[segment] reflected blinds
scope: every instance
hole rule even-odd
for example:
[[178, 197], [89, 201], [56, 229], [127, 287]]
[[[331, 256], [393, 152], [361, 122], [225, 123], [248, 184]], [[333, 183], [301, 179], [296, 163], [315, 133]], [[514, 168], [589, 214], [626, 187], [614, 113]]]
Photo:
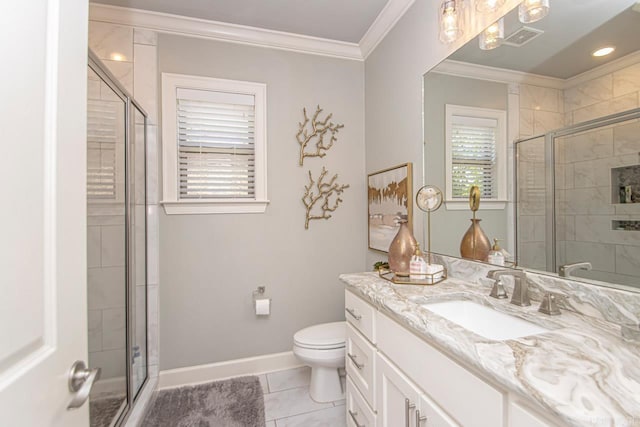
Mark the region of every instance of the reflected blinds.
[[251, 95], [204, 90], [177, 88], [178, 185], [180, 199], [246, 198], [255, 198], [255, 97]]
[[116, 144], [119, 138], [118, 127], [121, 122], [121, 117], [123, 106], [123, 102], [116, 102], [100, 100], [89, 100], [87, 106], [87, 196], [89, 200], [101, 199], [116, 200], [116, 175], [117, 171], [116, 162]]
[[468, 198], [471, 185], [476, 185], [480, 187], [483, 199], [497, 198], [497, 170], [496, 153], [497, 131], [498, 121], [493, 119], [459, 116], [452, 116], [451, 140], [452, 160], [452, 197], [457, 198]]

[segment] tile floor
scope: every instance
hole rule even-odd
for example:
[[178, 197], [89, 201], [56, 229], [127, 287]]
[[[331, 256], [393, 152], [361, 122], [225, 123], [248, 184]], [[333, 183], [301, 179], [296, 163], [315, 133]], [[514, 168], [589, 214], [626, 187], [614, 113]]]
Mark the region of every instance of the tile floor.
[[310, 379], [310, 369], [306, 367], [264, 374], [259, 376], [264, 391], [266, 427], [346, 427], [345, 399], [328, 403], [316, 403], [309, 396], [308, 387]]

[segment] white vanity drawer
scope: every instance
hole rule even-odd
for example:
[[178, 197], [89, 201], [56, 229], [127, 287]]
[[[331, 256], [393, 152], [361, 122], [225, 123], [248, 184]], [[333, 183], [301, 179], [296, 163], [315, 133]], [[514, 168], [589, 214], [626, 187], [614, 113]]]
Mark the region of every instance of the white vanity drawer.
[[374, 377], [375, 371], [376, 349], [368, 342], [349, 324], [347, 324], [346, 332], [346, 371], [348, 376], [360, 391], [367, 402], [375, 410], [374, 400], [375, 394], [375, 382]]
[[345, 316], [348, 322], [361, 332], [369, 341], [375, 344], [376, 343], [375, 324], [375, 314], [376, 310], [369, 304], [349, 291], [345, 291]]
[[352, 427], [376, 427], [376, 418], [375, 414], [371, 409], [349, 377], [346, 378], [346, 390], [347, 426]]
[[378, 312], [376, 324], [379, 343], [378, 350], [382, 352], [434, 400], [437, 405], [455, 417], [458, 422], [466, 427], [503, 426], [505, 394], [494, 388], [406, 329], [388, 317]]

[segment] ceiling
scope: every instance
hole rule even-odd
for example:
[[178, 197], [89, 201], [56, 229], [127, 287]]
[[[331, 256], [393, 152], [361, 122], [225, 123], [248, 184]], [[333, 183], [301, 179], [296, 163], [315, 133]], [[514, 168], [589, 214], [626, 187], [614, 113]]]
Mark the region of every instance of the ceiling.
[[[449, 59], [465, 62], [565, 79], [575, 76], [640, 49], [640, 13], [631, 9], [636, 0], [561, 0], [550, 2], [550, 14], [543, 19], [527, 26], [542, 30], [545, 33], [521, 47], [504, 46], [488, 51], [479, 50], [477, 37], [450, 56]], [[517, 9], [505, 16], [505, 35], [508, 36], [524, 25], [518, 22]], [[604, 45], [613, 45], [617, 48], [614, 53], [602, 58], [593, 58], [590, 53]]]
[[97, 0], [94, 2], [110, 5], [165, 13], [242, 25], [354, 43], [359, 42], [386, 4], [387, 0], [230, 0]]

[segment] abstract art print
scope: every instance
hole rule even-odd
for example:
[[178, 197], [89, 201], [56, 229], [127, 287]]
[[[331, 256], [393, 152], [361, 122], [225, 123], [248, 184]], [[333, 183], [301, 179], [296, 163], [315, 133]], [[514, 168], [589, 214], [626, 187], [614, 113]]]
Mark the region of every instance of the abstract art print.
[[404, 164], [373, 173], [368, 175], [368, 221], [369, 229], [368, 236], [369, 248], [387, 253], [392, 241], [399, 229], [401, 219], [407, 220], [409, 228], [412, 231], [412, 163]]

